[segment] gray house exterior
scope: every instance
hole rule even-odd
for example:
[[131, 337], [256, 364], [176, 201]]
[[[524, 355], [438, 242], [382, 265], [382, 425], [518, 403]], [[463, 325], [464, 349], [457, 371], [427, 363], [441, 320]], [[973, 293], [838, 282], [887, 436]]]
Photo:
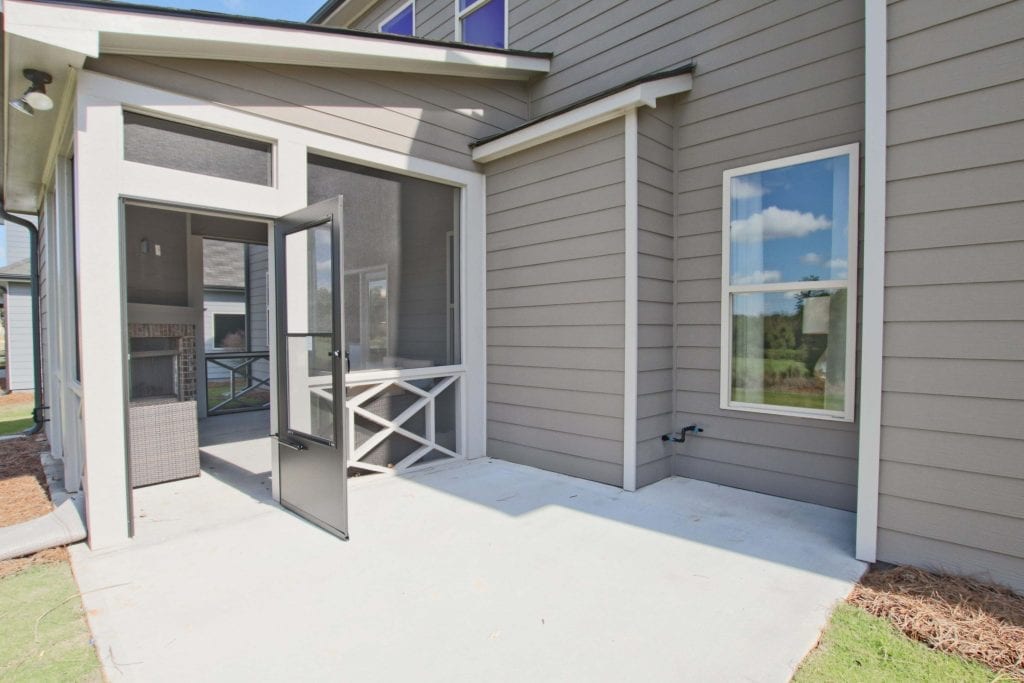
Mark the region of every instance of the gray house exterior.
[[20, 226], [11, 224], [6, 226], [5, 234], [7, 262], [0, 270], [0, 289], [3, 297], [6, 368], [4, 388], [11, 391], [29, 391], [34, 390], [32, 310], [30, 251], [30, 241], [28, 231]]
[[[1020, 217], [1024, 202], [1024, 2], [677, 0], [621, 3], [610, 0], [507, 0], [506, 43], [497, 49], [455, 45], [482, 60], [500, 56], [508, 65], [486, 73], [448, 64], [411, 72], [395, 64], [324, 57], [322, 62], [254, 55], [242, 48], [150, 50], [126, 39], [81, 58], [80, 74], [166, 92], [223, 109], [483, 177], [483, 218], [462, 217], [462, 231], [482, 234], [484, 256], [467, 255], [466, 266], [483, 268], [483, 442], [465, 457], [490, 456], [632, 490], [670, 476], [682, 476], [857, 512], [859, 558], [909, 563], [980, 576], [1024, 590], [1024, 229]], [[856, 300], [854, 419], [819, 419], [798, 412], [736, 410], [723, 395], [723, 325], [724, 173], [836, 148], [853, 151], [855, 216], [849, 295]], [[402, 38], [375, 33], [406, 2], [349, 0], [327, 3], [312, 19], [333, 32], [288, 25], [266, 30], [427, 51], [459, 37], [466, 16], [455, 0], [416, 0], [414, 36]], [[32, 6], [114, 15], [143, 11], [110, 3], [11, 0], [15, 19]], [[38, 213], [30, 192], [11, 192], [42, 172], [29, 167], [4, 179], [7, 208]], [[166, 22], [233, 25], [231, 18], [164, 12]], [[688, 424], [702, 429], [681, 442], [666, 440]], [[116, 528], [122, 512], [103, 510], [103, 518]]]

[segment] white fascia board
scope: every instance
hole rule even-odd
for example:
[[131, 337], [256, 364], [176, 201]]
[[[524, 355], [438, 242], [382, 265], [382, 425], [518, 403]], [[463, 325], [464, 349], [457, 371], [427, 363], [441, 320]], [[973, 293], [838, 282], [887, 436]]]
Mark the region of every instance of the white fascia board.
[[657, 98], [689, 91], [692, 87], [692, 75], [682, 74], [637, 85], [544, 120], [474, 148], [472, 154], [474, 161], [486, 163], [619, 117], [642, 106], [656, 107]]
[[550, 71], [549, 58], [480, 51], [453, 46], [409, 43], [370, 36], [357, 36], [296, 28], [265, 26], [79, 7], [58, 6], [14, 0], [8, 0], [4, 3], [5, 31], [67, 49], [70, 44], [87, 56], [96, 57], [102, 54], [119, 54], [306, 65], [519, 80]]

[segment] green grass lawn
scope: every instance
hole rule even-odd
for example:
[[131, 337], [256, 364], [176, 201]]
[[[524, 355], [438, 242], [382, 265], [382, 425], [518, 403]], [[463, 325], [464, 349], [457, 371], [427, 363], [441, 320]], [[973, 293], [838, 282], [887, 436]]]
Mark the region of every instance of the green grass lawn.
[[959, 657], [934, 650], [905, 636], [884, 619], [873, 616], [857, 607], [844, 603], [837, 607], [818, 647], [808, 655], [793, 678], [793, 683], [878, 683], [914, 683], [926, 681], [930, 683], [957, 683], [990, 682], [998, 679], [998, 675], [986, 667]]
[[0, 579], [0, 681], [102, 681], [100, 665], [91, 642], [78, 589], [67, 561], [34, 566], [16, 574]]
[[[265, 387], [261, 387], [223, 407], [223, 409], [232, 409], [248, 407], [263, 407], [269, 400], [269, 391]], [[228, 398], [230, 394], [230, 384], [226, 381], [209, 381], [208, 386], [208, 406], [212, 408]]]
[[0, 402], [0, 436], [14, 434], [25, 430], [33, 425], [32, 412], [34, 405], [32, 401], [26, 402], [14, 402], [8, 403]]

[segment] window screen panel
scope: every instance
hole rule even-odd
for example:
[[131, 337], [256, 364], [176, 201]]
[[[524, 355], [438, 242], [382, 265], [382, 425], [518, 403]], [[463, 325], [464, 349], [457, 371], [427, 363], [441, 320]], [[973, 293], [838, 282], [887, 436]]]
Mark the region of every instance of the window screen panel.
[[125, 111], [124, 116], [124, 160], [177, 170], [267, 186], [272, 185], [272, 147], [269, 143]]
[[344, 309], [346, 325], [346, 346], [351, 370], [409, 369], [461, 363], [459, 341], [458, 234], [458, 190], [450, 186], [310, 155], [308, 198], [310, 204], [338, 195], [343, 195], [344, 267]]

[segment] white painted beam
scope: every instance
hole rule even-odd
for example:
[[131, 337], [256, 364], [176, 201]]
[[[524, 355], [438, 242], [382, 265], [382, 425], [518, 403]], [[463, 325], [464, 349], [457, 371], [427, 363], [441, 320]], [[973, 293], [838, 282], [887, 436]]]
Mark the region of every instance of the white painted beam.
[[887, 116], [886, 80], [887, 76], [887, 4], [885, 0], [865, 0], [865, 134], [864, 157], [864, 211], [861, 367], [856, 537], [856, 558], [873, 563], [877, 558], [877, 545], [881, 415], [885, 277]]
[[638, 194], [638, 118], [636, 109], [630, 109], [625, 116], [624, 126], [625, 202], [624, 231], [625, 235], [624, 308], [625, 312], [624, 331], [623, 438], [623, 488], [628, 491], [635, 491], [637, 487], [637, 429], [638, 399], [638, 248], [639, 215]]

